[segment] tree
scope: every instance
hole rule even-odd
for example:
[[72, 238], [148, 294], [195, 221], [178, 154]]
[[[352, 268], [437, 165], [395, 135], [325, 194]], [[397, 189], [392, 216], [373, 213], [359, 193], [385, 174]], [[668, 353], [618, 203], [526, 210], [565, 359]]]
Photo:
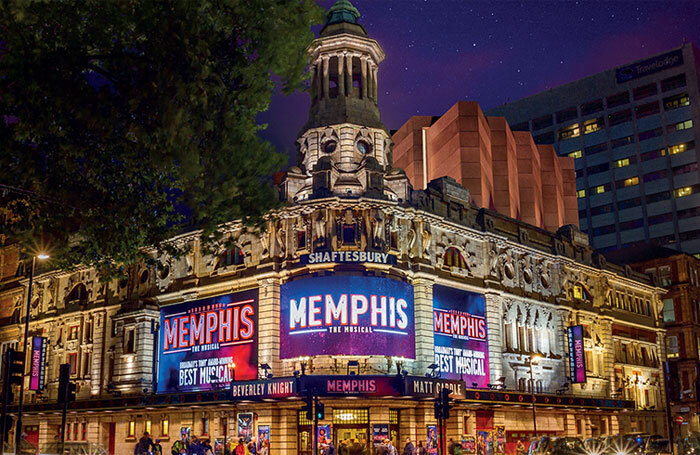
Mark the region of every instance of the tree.
[[13, 238], [48, 238], [61, 267], [79, 263], [97, 267], [104, 273], [111, 273], [121, 264], [139, 259], [145, 245], [173, 252], [167, 240], [187, 227], [201, 229], [205, 239], [215, 239], [221, 224], [238, 218], [253, 224], [277, 203], [269, 177], [286, 161], [258, 136], [257, 114], [267, 108], [275, 87], [273, 73], [286, 93], [303, 88], [305, 78], [306, 48], [313, 38], [310, 25], [321, 21], [322, 10], [311, 0], [90, 0], [36, 1], [8, 0], [0, 5], [0, 26], [3, 38], [0, 61], [0, 218], [5, 214], [3, 230]]

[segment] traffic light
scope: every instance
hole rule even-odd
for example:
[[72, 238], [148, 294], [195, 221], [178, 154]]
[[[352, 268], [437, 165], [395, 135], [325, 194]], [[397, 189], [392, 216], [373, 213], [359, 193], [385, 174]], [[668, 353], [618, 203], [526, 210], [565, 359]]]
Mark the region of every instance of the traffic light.
[[67, 400], [69, 403], [75, 401], [76, 399], [76, 384], [71, 382], [68, 383], [67, 396]]
[[441, 413], [443, 419], [449, 419], [450, 409], [452, 408], [450, 396], [451, 392], [449, 389], [444, 388], [440, 391], [440, 395]]
[[[68, 401], [70, 390], [72, 390], [73, 400], [75, 397], [75, 385], [70, 383], [70, 364], [61, 364], [59, 370], [58, 403], [63, 403], [70, 402]], [[70, 387], [72, 384], [72, 389]]]
[[324, 419], [325, 413], [325, 405], [321, 402], [319, 400], [317, 396], [315, 399], [315, 413], [316, 419], [320, 420]]
[[307, 394], [304, 399], [305, 405], [302, 407], [302, 411], [305, 411], [306, 415], [306, 419], [311, 422], [314, 418], [314, 413], [313, 408], [314, 402], [314, 398], [311, 392], [307, 392]]
[[434, 405], [434, 419], [439, 420], [443, 418], [442, 415], [443, 409], [441, 401], [440, 396], [439, 396], [435, 398]]
[[8, 353], [8, 379], [10, 384], [22, 385], [23, 381], [24, 373], [24, 362], [25, 356], [24, 352], [19, 352], [9, 348]]

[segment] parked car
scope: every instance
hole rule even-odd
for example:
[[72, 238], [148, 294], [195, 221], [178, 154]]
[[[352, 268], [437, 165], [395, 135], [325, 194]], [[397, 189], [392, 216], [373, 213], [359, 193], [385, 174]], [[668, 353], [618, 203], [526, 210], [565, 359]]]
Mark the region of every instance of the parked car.
[[685, 438], [678, 443], [678, 455], [691, 455], [700, 454], [700, 435], [695, 434]]
[[553, 437], [545, 436], [537, 441], [533, 441], [530, 448], [530, 455], [581, 455], [585, 453], [585, 449], [583, 443], [580, 438], [574, 437]]

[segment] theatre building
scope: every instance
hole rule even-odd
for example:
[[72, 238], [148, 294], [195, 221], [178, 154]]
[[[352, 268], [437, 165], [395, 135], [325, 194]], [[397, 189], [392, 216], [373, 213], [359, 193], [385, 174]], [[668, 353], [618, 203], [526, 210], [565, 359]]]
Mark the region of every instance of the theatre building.
[[[316, 395], [326, 408], [317, 433], [335, 440], [336, 448], [347, 439], [370, 455], [374, 439], [388, 437], [401, 447], [406, 437], [425, 442], [436, 434], [433, 399], [443, 387], [452, 391], [453, 404], [445, 435], [473, 447], [475, 438], [494, 445], [496, 453], [514, 453], [517, 441], [533, 437], [532, 402], [534, 395], [538, 434], [592, 436], [634, 431], [665, 434], [664, 378], [660, 364], [666, 359], [659, 289], [644, 275], [609, 263], [588, 245], [587, 236], [571, 225], [549, 231], [473, 204], [468, 190], [447, 176], [431, 180], [422, 190], [414, 189], [403, 171], [392, 167], [392, 140], [380, 119], [377, 103], [378, 69], [385, 53], [358, 22], [359, 13], [347, 0], [341, 0], [329, 10], [325, 27], [310, 48], [311, 104], [309, 119], [298, 139], [298, 162], [278, 182], [284, 206], [272, 215], [261, 230], [250, 229], [235, 221], [225, 226], [226, 240], [214, 255], [202, 249], [198, 231], [173, 239], [191, 250], [180, 258], [161, 257], [165, 268], [132, 265], [126, 279], [102, 283], [93, 269], [38, 271], [31, 300], [30, 345], [40, 350], [37, 380], [27, 370], [27, 393], [24, 424], [29, 440], [43, 447], [53, 441], [60, 428], [60, 406], [56, 403], [59, 365], [68, 362], [79, 400], [69, 405], [67, 439], [73, 444], [96, 442], [115, 454], [129, 453], [144, 430], [161, 439], [165, 451], [183, 434], [219, 440], [251, 436], [269, 440], [271, 453], [312, 454], [312, 423], [301, 410], [307, 393]], [[2, 250], [3, 284], [0, 294], [2, 350], [17, 346], [28, 280], [21, 270], [16, 247], [7, 244]]]

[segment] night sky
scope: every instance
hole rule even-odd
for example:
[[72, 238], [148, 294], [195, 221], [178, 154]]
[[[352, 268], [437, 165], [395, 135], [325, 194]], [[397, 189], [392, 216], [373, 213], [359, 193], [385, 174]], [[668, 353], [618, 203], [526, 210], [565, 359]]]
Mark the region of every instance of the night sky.
[[[477, 101], [483, 110], [644, 57], [681, 45], [684, 40], [700, 46], [700, 1], [581, 1], [563, 0], [555, 1], [351, 0], [361, 14], [360, 22], [385, 50], [386, 58], [379, 68], [379, 104], [384, 124], [390, 129], [398, 129], [411, 115], [441, 115], [459, 100]], [[298, 93], [290, 96], [275, 95], [268, 112], [262, 113], [259, 120], [270, 125], [262, 135], [281, 151], [293, 151], [295, 140], [306, 119], [309, 106], [308, 93]], [[335, 0], [318, 2], [327, 10]]]

